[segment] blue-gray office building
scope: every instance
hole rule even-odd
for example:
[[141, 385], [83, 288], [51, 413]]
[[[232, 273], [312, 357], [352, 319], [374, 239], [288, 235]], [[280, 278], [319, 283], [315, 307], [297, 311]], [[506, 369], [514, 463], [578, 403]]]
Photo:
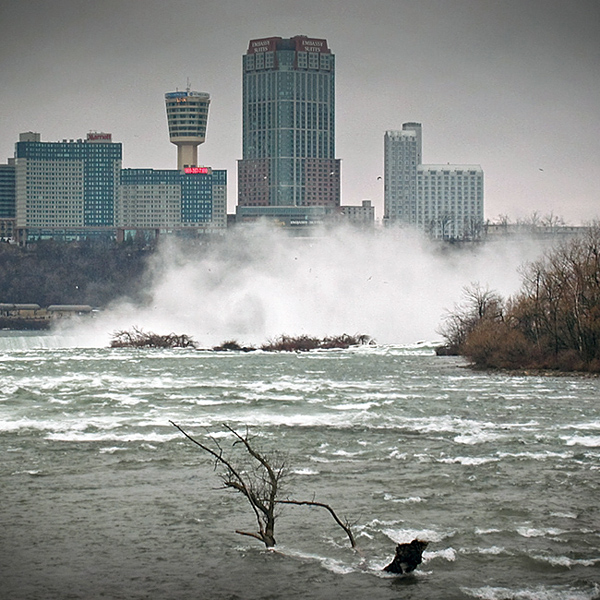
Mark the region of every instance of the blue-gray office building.
[[[335, 158], [335, 58], [324, 39], [296, 36], [289, 39], [274, 37], [251, 40], [243, 60], [243, 158], [238, 163], [238, 217], [276, 211], [276, 207], [285, 207], [301, 217], [303, 207], [340, 207], [340, 161]], [[260, 211], [264, 207], [270, 207], [268, 211]]]
[[224, 229], [227, 224], [226, 206], [227, 198], [227, 174], [225, 170], [214, 170], [209, 167], [186, 167], [182, 170], [122, 169], [115, 218], [117, 227], [124, 232], [130, 231], [149, 230], [165, 233], [187, 232], [191, 234], [202, 233], [214, 233]]

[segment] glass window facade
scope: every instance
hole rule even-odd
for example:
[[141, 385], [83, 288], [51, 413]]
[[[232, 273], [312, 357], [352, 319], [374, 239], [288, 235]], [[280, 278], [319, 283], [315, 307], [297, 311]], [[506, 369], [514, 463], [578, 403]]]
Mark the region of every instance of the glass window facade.
[[[315, 172], [313, 161], [320, 161], [330, 174], [327, 187], [321, 195], [322, 204], [339, 207], [339, 162], [335, 158], [335, 77], [334, 58], [325, 41], [297, 36], [289, 39], [271, 38], [251, 41], [247, 53], [243, 58], [243, 159], [239, 161], [238, 182], [238, 205], [245, 206], [274, 205], [281, 206], [299, 206], [307, 204], [307, 191], [319, 183], [311, 179]], [[260, 182], [253, 181], [252, 170], [258, 170], [266, 179]]]
[[58, 142], [18, 141], [15, 146], [16, 179], [17, 185], [17, 227], [44, 226], [62, 226], [109, 227], [114, 225], [114, 208], [122, 157], [122, 147], [120, 143], [79, 140]]
[[16, 181], [15, 166], [12, 164], [0, 164], [0, 219], [15, 219], [16, 203]]
[[218, 228], [226, 226], [226, 188], [227, 182], [226, 171], [207, 169], [208, 173], [185, 173], [178, 170], [122, 169], [117, 215], [117, 227], [140, 228], [164, 228], [202, 226], [210, 225]]

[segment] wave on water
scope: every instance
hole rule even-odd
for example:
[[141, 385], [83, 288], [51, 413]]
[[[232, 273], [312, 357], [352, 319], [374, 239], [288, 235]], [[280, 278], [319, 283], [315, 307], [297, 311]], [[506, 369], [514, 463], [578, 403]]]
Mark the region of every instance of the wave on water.
[[600, 593], [600, 586], [594, 584], [586, 590], [577, 590], [567, 586], [544, 586], [511, 588], [487, 586], [476, 588], [462, 587], [462, 591], [475, 598], [482, 600], [597, 600]]
[[567, 532], [561, 529], [553, 528], [547, 528], [543, 529], [532, 527], [518, 527], [516, 530], [518, 534], [522, 536], [527, 538], [538, 537], [554, 537], [559, 536]]
[[70, 442], [97, 442], [101, 441], [120, 442], [152, 442], [156, 443], [165, 442], [180, 438], [180, 434], [160, 434], [155, 432], [143, 433], [130, 433], [124, 432], [123, 434], [111, 433], [78, 433], [73, 431], [64, 433], [51, 433], [46, 436], [47, 440]]
[[563, 567], [567, 569], [570, 569], [575, 566], [579, 565], [581, 566], [592, 567], [600, 563], [600, 558], [594, 559], [575, 559], [565, 556], [557, 556], [545, 554], [530, 553], [529, 556], [533, 559], [537, 561], [549, 564], [556, 567]]
[[565, 441], [567, 446], [573, 446], [596, 447], [600, 447], [600, 436], [562, 436], [562, 439]]
[[[446, 539], [454, 537], [457, 532], [453, 530], [447, 531], [439, 531], [432, 529], [414, 529], [408, 528], [396, 529], [385, 527], [380, 531], [396, 544], [403, 543], [409, 543], [416, 538], [430, 542], [440, 542]], [[371, 522], [375, 523], [376, 521]]]

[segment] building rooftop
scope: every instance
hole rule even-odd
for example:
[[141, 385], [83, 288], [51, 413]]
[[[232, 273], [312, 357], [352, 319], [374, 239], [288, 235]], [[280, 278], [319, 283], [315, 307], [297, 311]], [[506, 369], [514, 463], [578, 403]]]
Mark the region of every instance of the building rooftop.
[[471, 164], [421, 164], [417, 166], [417, 171], [450, 171], [454, 172], [459, 171], [483, 171], [481, 165]]

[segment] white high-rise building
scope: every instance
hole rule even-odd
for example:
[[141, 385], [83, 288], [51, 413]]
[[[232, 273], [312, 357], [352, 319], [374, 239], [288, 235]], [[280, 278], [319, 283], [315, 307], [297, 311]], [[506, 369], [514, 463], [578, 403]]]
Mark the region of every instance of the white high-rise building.
[[415, 223], [417, 211], [417, 179], [416, 175], [417, 166], [421, 164], [421, 125], [417, 123], [404, 123], [402, 131], [386, 131], [384, 141], [385, 167], [384, 173], [385, 183], [385, 204], [384, 219], [389, 222]]
[[384, 141], [385, 163], [385, 222], [389, 224], [402, 224], [415, 227], [436, 238], [447, 239], [476, 239], [482, 234], [484, 201], [483, 188], [483, 171], [479, 165], [422, 165], [422, 146], [421, 123], [404, 123], [402, 131], [386, 131]]

